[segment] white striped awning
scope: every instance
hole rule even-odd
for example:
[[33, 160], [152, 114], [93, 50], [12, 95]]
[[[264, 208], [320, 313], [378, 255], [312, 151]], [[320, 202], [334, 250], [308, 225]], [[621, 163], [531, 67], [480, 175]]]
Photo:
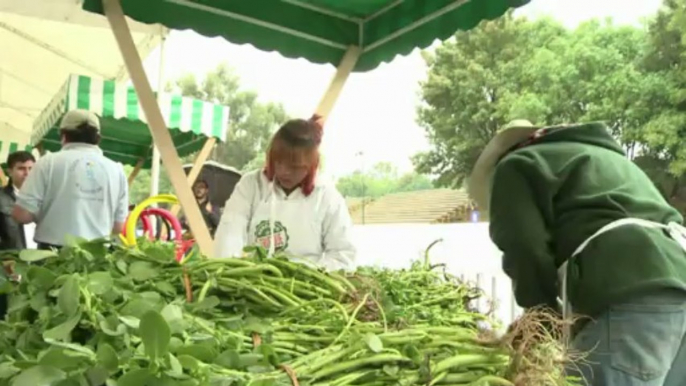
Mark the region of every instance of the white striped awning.
[[[65, 113], [74, 109], [85, 109], [93, 112], [100, 117], [103, 140], [100, 146], [109, 157], [126, 164], [136, 164], [138, 160], [149, 158], [153, 143], [145, 115], [139, 102], [135, 89], [124, 84], [73, 74], [35, 121], [31, 138], [31, 144], [36, 145], [40, 143], [44, 145], [44, 149], [53, 151], [59, 148], [58, 126]], [[172, 94], [162, 93], [157, 96], [161, 111], [179, 154], [183, 156], [198, 150], [204, 142], [203, 138], [215, 137], [221, 142], [226, 139], [229, 121], [229, 107]]]
[[[110, 81], [78, 75], [71, 75], [69, 80], [50, 104], [40, 115], [35, 122], [32, 137], [32, 143], [43, 137], [51, 128], [56, 127], [65, 112], [75, 109], [84, 109], [92, 111], [102, 117], [147, 122], [146, 118], [134, 89], [125, 85]], [[221, 141], [225, 140], [228, 127], [229, 107], [171, 94], [163, 93], [158, 96], [162, 113], [168, 128], [217, 138]]]

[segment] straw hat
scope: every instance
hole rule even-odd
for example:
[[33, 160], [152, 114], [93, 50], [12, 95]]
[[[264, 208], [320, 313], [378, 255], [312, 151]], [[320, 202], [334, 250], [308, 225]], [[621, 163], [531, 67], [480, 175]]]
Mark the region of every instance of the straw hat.
[[491, 139], [482, 152], [476, 162], [467, 182], [468, 193], [477, 204], [480, 210], [488, 210], [493, 172], [500, 158], [508, 152], [514, 146], [528, 138], [540, 128], [527, 120], [519, 119], [512, 121], [506, 125]]

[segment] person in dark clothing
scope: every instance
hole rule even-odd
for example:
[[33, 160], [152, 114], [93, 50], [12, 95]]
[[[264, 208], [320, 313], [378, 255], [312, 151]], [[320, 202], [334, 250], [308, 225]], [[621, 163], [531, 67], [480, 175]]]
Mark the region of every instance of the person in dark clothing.
[[569, 323], [579, 320], [565, 335], [575, 352], [584, 353], [583, 362], [570, 369], [569, 374], [584, 378], [578, 382], [591, 386], [686, 386], [686, 230], [681, 213], [670, 205], [644, 172], [628, 158], [605, 124], [598, 122], [542, 127], [536, 127], [527, 121], [517, 120], [504, 128], [489, 142], [476, 162], [468, 183], [469, 192], [481, 210], [488, 210], [490, 237], [503, 253], [503, 270], [512, 279], [514, 296], [522, 308], [544, 307], [560, 310]]
[[31, 170], [35, 162], [35, 158], [30, 152], [22, 151], [18, 151], [9, 155], [7, 161], [9, 176], [8, 184], [0, 190], [0, 250], [27, 249], [27, 237], [24, 226], [16, 222], [12, 217], [12, 210], [17, 198], [16, 194]]
[[[28, 244], [27, 238], [33, 235], [27, 235], [26, 228], [33, 225], [22, 225], [16, 222], [12, 217], [12, 212], [16, 199], [16, 193], [21, 187], [26, 178], [33, 167], [35, 160], [34, 156], [30, 152], [22, 151], [18, 151], [9, 155], [7, 161], [9, 180], [7, 185], [0, 190], [0, 251], [26, 249]], [[0, 295], [0, 319], [4, 319], [8, 308], [8, 299], [7, 295]], [[8, 267], [4, 267], [9, 276], [12, 270]]]
[[[221, 215], [219, 208], [212, 204], [209, 199], [209, 185], [206, 180], [198, 179], [193, 185], [192, 189], [204, 220], [212, 236], [213, 236], [218, 226]], [[181, 221], [184, 228], [189, 229], [184, 215]]]

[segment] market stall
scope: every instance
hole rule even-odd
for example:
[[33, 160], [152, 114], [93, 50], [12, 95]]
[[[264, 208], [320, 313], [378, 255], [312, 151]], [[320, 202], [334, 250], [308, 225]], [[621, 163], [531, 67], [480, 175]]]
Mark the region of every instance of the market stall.
[[[125, 248], [107, 252], [107, 246], [96, 240], [70, 245], [59, 253], [25, 250], [0, 257], [15, 264], [3, 287], [16, 287], [8, 321], [4, 337], [0, 342], [7, 385], [61, 384], [176, 385], [296, 386], [303, 385], [373, 386], [398, 385], [578, 385], [574, 380], [567, 380], [564, 368], [567, 353], [554, 334], [557, 321], [545, 312], [528, 312], [504, 338], [493, 336], [492, 318], [477, 311], [472, 302], [482, 297], [479, 290], [448, 273], [444, 265], [433, 262], [430, 248], [406, 270], [360, 267], [354, 272], [328, 272], [290, 260], [284, 253], [268, 259], [265, 251], [255, 247], [240, 259], [198, 259], [196, 254], [174, 255], [173, 244], [139, 243], [138, 249]], [[175, 28], [219, 29], [264, 49], [268, 47], [312, 60], [327, 53], [343, 61], [316, 112], [328, 115], [350, 71], [372, 69], [382, 60], [438, 37], [447, 37], [457, 28], [469, 28], [485, 17], [496, 17], [514, 2], [504, 0], [460, 1], [393, 1], [355, 2], [352, 8], [330, 0], [235, 1], [231, 2], [149, 0], [144, 4], [151, 17], [172, 18]], [[210, 239], [185, 178], [171, 132], [165, 129], [164, 104], [158, 105], [132, 42], [119, 0], [104, 0], [105, 9], [130, 73], [155, 142], [191, 222], [192, 232], [205, 231], [197, 241], [203, 253], [208, 250]], [[380, 39], [367, 41], [367, 23], [386, 19]], [[305, 56], [308, 44], [295, 38], [305, 36], [325, 45]], [[305, 30], [318, 25], [330, 37], [308, 35]], [[125, 6], [136, 8], [141, 2], [124, 1]], [[331, 46], [336, 35], [343, 41], [339, 46]], [[99, 0], [86, 0], [86, 6], [99, 5]], [[267, 37], [264, 28], [281, 32]], [[422, 26], [433, 24], [434, 34]], [[232, 10], [212, 8], [217, 3]], [[380, 50], [388, 42], [390, 50]]]
[[524, 5], [529, 0], [483, 0], [478, 2], [461, 0], [411, 0], [403, 1], [389, 0], [370, 2], [346, 2], [325, 0], [309, 1], [295, 0], [281, 1], [225, 2], [152, 0], [144, 2], [133, 0], [85, 0], [83, 6], [85, 10], [105, 15], [109, 22], [135, 87], [141, 97], [141, 104], [150, 119], [150, 127], [173, 185], [188, 216], [190, 226], [203, 252], [211, 252], [211, 238], [203, 223], [201, 214], [195, 205], [190, 187], [184, 177], [180, 161], [172, 146], [172, 139], [165, 128], [161, 112], [155, 101], [150, 84], [132, 39], [126, 16], [144, 23], [160, 23], [171, 29], [191, 29], [205, 36], [221, 36], [234, 43], [248, 43], [262, 50], [275, 50], [288, 57], [296, 58], [301, 57], [315, 63], [326, 63], [338, 66], [336, 73], [316, 110], [319, 115], [328, 116], [334, 105], [349, 74], [353, 71], [366, 71], [376, 68], [380, 63], [389, 61], [399, 54], [407, 54], [416, 48], [429, 46], [434, 40], [447, 38], [459, 30], [471, 29], [483, 20], [497, 18], [513, 7]]
[[[149, 169], [152, 163], [153, 141], [151, 134], [147, 127], [147, 119], [139, 104], [138, 96], [133, 88], [121, 83], [72, 74], [35, 121], [30, 143], [42, 151], [57, 151], [61, 147], [58, 127], [63, 115], [74, 109], [85, 109], [96, 113], [101, 119], [102, 138], [101, 147], [105, 155], [112, 160], [135, 167], [132, 174], [137, 173], [141, 169]], [[173, 144], [180, 157], [192, 154], [225, 139], [228, 127], [229, 107], [161, 92], [157, 97]], [[208, 152], [204, 151], [202, 155], [206, 157]], [[203, 163], [205, 159], [200, 159], [199, 164]], [[136, 176], [132, 175], [130, 181]]]

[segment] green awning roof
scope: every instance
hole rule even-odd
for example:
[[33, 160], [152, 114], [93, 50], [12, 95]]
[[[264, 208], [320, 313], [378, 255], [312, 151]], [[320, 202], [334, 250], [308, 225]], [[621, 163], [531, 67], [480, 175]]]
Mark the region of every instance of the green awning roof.
[[[100, 146], [107, 157], [124, 164], [136, 165], [140, 159], [145, 159], [144, 168], [150, 168], [153, 142], [146, 118], [134, 89], [124, 84], [78, 75], [72, 75], [47, 107], [43, 110], [34, 123], [31, 139], [31, 143], [35, 145], [41, 144], [46, 151], [56, 151], [60, 149], [59, 123], [66, 112], [75, 109], [84, 109], [94, 112], [100, 117], [102, 140]], [[207, 138], [214, 137], [221, 141], [225, 140], [229, 119], [229, 107], [171, 94], [163, 93], [159, 95], [160, 109], [170, 131], [171, 136], [180, 157], [191, 154], [202, 147]]]
[[[504, 14], [508, 9], [526, 4], [530, 0], [121, 0], [125, 14], [135, 20], [145, 23], [160, 23], [171, 29], [183, 30], [190, 29], [209, 37], [221, 36], [232, 43], [241, 44], [251, 44], [261, 50], [278, 52], [289, 58], [304, 58], [311, 62], [338, 65], [348, 47], [352, 45], [361, 47], [363, 52], [356, 65], [355, 71], [366, 71], [374, 69], [382, 62], [390, 62], [397, 55], [406, 55], [416, 48], [428, 47], [435, 39], [446, 39], [459, 30], [471, 29], [483, 20], [497, 18]], [[85, 0], [83, 7], [87, 11], [103, 13], [102, 0]]]

